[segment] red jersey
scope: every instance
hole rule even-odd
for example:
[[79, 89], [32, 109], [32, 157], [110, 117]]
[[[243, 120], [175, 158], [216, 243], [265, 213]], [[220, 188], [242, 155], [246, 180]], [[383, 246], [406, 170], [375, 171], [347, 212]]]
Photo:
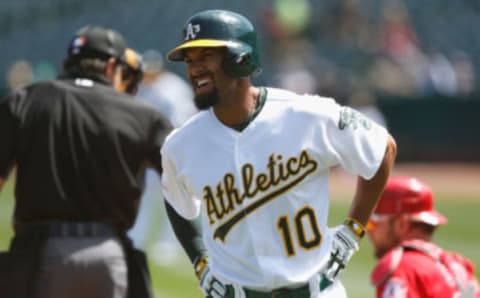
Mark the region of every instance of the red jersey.
[[474, 268], [471, 262], [467, 259], [456, 253], [444, 251], [436, 245], [432, 243], [420, 240], [409, 240], [401, 243], [401, 245], [391, 250], [381, 258], [377, 265], [374, 269], [371, 276], [372, 283], [376, 288], [376, 298], [383, 298], [480, 298], [480, 291], [479, 284], [474, 275]]

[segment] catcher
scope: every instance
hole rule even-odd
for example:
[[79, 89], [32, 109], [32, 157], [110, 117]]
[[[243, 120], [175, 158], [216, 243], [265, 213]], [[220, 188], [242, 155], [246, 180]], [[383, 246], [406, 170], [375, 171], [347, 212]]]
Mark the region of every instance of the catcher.
[[371, 275], [372, 284], [376, 287], [376, 297], [403, 298], [417, 297], [428, 298], [467, 298], [480, 297], [480, 291], [478, 282], [475, 277], [472, 263], [467, 259], [459, 254], [443, 250], [432, 242], [432, 236], [437, 227], [447, 223], [447, 218], [434, 209], [432, 191], [426, 184], [416, 178], [408, 177], [393, 177], [388, 182], [368, 226], [368, 234], [374, 247], [375, 255], [379, 260]]

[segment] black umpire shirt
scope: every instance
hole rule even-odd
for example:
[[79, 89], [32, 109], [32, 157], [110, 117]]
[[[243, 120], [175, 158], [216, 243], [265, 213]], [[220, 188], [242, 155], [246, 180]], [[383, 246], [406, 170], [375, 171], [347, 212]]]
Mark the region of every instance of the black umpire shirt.
[[14, 165], [17, 169], [15, 193], [16, 201], [14, 214], [16, 222], [27, 223], [49, 220], [92, 221], [106, 222], [124, 230], [132, 226], [134, 222], [142, 189], [144, 172], [147, 165], [153, 166], [161, 173], [161, 162], [160, 149], [165, 137], [172, 130], [168, 120], [155, 110], [135, 100], [129, 95], [118, 92], [105, 82], [83, 78], [65, 78], [34, 84], [17, 91], [0, 100], [0, 177], [6, 177]]

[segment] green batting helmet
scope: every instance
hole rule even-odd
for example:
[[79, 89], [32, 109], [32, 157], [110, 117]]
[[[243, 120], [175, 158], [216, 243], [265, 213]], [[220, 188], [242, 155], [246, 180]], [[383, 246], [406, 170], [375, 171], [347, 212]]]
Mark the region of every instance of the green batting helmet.
[[224, 62], [224, 68], [226, 72], [235, 77], [245, 77], [258, 74], [261, 70], [260, 65], [257, 44], [257, 36], [255, 28], [249, 20], [241, 15], [230, 11], [222, 10], [206, 10], [189, 17], [183, 30], [183, 42], [168, 53], [167, 58], [172, 61], [184, 61], [184, 50], [188, 48], [201, 47], [224, 47], [228, 50]]

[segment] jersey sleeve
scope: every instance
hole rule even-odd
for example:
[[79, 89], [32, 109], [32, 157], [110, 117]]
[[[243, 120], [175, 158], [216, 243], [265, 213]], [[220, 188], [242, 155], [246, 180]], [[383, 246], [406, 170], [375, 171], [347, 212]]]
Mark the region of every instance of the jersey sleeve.
[[351, 174], [361, 176], [365, 179], [371, 179], [377, 171], [384, 157], [388, 138], [388, 133], [386, 129], [373, 121], [358, 111], [349, 107], [341, 106], [335, 103], [329, 110], [329, 120], [326, 127], [327, 137], [326, 143], [333, 158], [335, 163], [339, 164], [345, 170]]
[[175, 162], [167, 145], [162, 148], [162, 157], [163, 171], [161, 180], [162, 182], [162, 191], [165, 198], [168, 202], [175, 210], [179, 214], [185, 218], [190, 219], [196, 218], [199, 214], [201, 201], [193, 196], [191, 196], [182, 178], [176, 169]]
[[11, 102], [16, 95], [12, 94], [0, 99], [0, 135], [1, 139], [0, 152], [0, 177], [6, 178], [14, 164], [15, 158], [15, 154], [16, 132], [18, 124], [17, 120], [14, 116], [11, 109]]

